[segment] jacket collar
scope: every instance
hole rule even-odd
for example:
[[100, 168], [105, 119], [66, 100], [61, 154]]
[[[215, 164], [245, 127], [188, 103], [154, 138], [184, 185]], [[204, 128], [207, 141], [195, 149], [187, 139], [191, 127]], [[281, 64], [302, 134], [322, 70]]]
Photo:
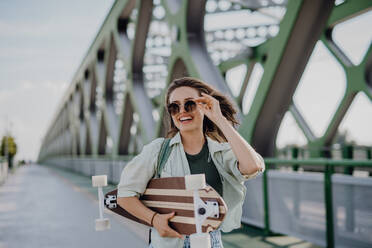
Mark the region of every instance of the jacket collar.
[[172, 138], [171, 138], [169, 146], [173, 146], [175, 144], [181, 143], [181, 139], [180, 132], [176, 132], [178, 133]]
[[[213, 153], [221, 151], [230, 149], [230, 147], [229, 143], [220, 143], [214, 140], [213, 140], [207, 136], [208, 150], [209, 148], [210, 153], [214, 154]], [[176, 144], [182, 143], [180, 132], [176, 132], [178, 133], [172, 138], [171, 138], [169, 146], [174, 146], [172, 145]]]

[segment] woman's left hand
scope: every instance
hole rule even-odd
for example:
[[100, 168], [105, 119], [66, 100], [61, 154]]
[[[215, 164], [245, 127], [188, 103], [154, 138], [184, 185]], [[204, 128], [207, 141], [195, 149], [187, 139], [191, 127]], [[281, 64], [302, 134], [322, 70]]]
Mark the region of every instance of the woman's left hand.
[[223, 120], [225, 118], [222, 113], [220, 107], [219, 101], [215, 98], [207, 94], [203, 93], [201, 93], [202, 97], [195, 99], [195, 101], [202, 112], [204, 114], [213, 122], [217, 125], [218, 125], [219, 121]]

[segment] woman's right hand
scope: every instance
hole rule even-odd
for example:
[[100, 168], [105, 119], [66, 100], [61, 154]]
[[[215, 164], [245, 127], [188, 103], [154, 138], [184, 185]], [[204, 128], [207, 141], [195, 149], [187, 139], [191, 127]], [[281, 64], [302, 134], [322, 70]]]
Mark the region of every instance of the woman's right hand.
[[175, 214], [175, 212], [171, 212], [173, 213], [165, 214], [158, 214], [160, 213], [155, 214], [153, 221], [153, 225], [156, 229], [161, 237], [167, 237], [178, 238], [183, 239], [183, 236], [171, 228], [170, 228], [168, 224], [170, 218], [171, 219]]

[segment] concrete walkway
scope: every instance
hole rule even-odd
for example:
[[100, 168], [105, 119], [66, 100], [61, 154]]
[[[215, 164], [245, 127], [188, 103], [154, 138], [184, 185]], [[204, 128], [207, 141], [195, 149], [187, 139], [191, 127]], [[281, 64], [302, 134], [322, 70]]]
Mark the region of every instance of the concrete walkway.
[[14, 174], [10, 174], [7, 181], [0, 188], [0, 248], [39, 248], [46, 247], [50, 248], [95, 247], [146, 247], [146, 243], [133, 232], [129, 230], [116, 217], [110, 216], [112, 229], [106, 232], [95, 232], [95, 219], [99, 216], [97, 201], [95, 197], [84, 190], [90, 183], [89, 178], [75, 177], [70, 173], [64, 173], [36, 165], [18, 168]]
[[[14, 174], [10, 174], [6, 183], [0, 186], [0, 248], [67, 247], [126, 247], [131, 248], [146, 247], [147, 230], [141, 225], [136, 225], [106, 211], [106, 215], [111, 221], [111, 230], [103, 232], [94, 231], [95, 220], [98, 216], [97, 189], [92, 187], [90, 178], [67, 171], [38, 165], [32, 165], [19, 168]], [[251, 227], [247, 227], [227, 234], [223, 234], [224, 248], [273, 247], [306, 248], [314, 248], [319, 247], [296, 238], [285, 236], [270, 237], [266, 238], [262, 235], [262, 231]], [[115, 186], [105, 187], [104, 192], [112, 190]]]

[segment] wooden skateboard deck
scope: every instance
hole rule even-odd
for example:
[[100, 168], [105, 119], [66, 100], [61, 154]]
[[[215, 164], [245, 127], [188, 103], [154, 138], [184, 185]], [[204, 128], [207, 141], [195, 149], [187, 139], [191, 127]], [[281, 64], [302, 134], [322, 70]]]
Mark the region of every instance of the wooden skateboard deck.
[[[158, 213], [163, 214], [175, 212], [175, 216], [169, 221], [169, 225], [179, 233], [185, 235], [189, 235], [196, 233], [196, 229], [194, 211], [194, 202], [193, 198], [194, 190], [186, 189], [185, 177], [171, 177], [167, 178], [160, 178], [150, 180], [144, 193], [140, 198], [141, 202], [149, 208]], [[202, 232], [209, 232], [215, 230], [220, 226], [226, 215], [227, 211], [227, 207], [221, 196], [210, 186], [207, 186], [201, 189], [198, 189], [199, 198], [204, 202], [209, 201], [209, 204], [217, 208], [219, 213], [212, 217], [208, 217], [202, 224]], [[117, 189], [106, 194], [104, 202], [106, 208], [120, 215], [140, 223], [147, 225], [149, 224], [135, 217], [122, 208], [117, 203]], [[199, 213], [204, 211], [199, 209]]]

